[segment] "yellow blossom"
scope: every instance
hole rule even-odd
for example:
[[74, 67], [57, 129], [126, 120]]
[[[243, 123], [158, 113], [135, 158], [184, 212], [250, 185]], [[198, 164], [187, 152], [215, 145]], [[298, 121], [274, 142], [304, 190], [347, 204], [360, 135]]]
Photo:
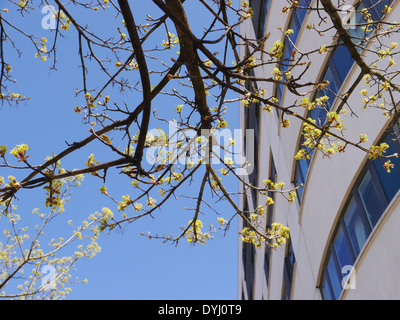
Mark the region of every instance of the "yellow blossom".
[[221, 226], [222, 225], [223, 225], [227, 223], [228, 221], [221, 217], [218, 217], [217, 219]]
[[265, 201], [266, 205], [270, 205], [274, 204], [274, 200], [270, 197], [267, 197], [267, 200]]

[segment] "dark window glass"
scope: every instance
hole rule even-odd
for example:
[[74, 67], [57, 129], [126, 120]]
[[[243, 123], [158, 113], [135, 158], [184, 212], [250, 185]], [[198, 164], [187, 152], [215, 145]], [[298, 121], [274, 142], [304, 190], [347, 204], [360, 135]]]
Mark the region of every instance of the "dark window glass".
[[269, 285], [269, 274], [270, 266], [271, 248], [268, 246], [267, 245], [265, 249], [264, 262], [264, 271], [267, 285]]
[[261, 2], [260, 15], [258, 29], [258, 38], [262, 38], [264, 36], [265, 30], [266, 21], [270, 4], [270, 0], [264, 0]]
[[[244, 241], [243, 244], [242, 248], [243, 250], [242, 255], [242, 259], [243, 267], [245, 275], [246, 275], [247, 271], [247, 266], [246, 262], [247, 254], [246, 252], [248, 248], [247, 245], [246, 247]], [[243, 210], [245, 215], [247, 214], [245, 213], [249, 210], [248, 205], [247, 199], [245, 195], [244, 197], [244, 201]], [[247, 225], [246, 221], [245, 220], [241, 220], [243, 221], [243, 226], [241, 227], [245, 228]]]
[[291, 247], [290, 245], [289, 253], [287, 259], [288, 267], [289, 267], [291, 272], [290, 273], [290, 280], [292, 283], [293, 277], [295, 258], [292, 245]]
[[335, 250], [336, 256], [338, 260], [340, 271], [343, 267], [347, 265], [352, 265], [354, 264], [354, 260], [353, 255], [351, 251], [350, 244], [344, 232], [344, 230], [341, 225], [338, 230], [334, 241], [333, 246]]
[[290, 287], [289, 289], [285, 283], [284, 282], [283, 289], [283, 300], [290, 300]]
[[254, 30], [256, 36], [258, 36], [258, 30], [260, 22], [260, 12], [261, 0], [250, 0], [249, 5], [252, 9], [253, 10], [252, 21], [253, 26]]
[[282, 69], [285, 73], [287, 71], [289, 66], [291, 62], [292, 56], [291, 51], [293, 51], [293, 47], [291, 43], [286, 41], [285, 42], [285, 50], [283, 58], [283, 64], [281, 67], [281, 71]]
[[[271, 252], [271, 248], [268, 246], [265, 247], [264, 264], [264, 269], [266, 280], [268, 285], [269, 280], [270, 260]], [[273, 221], [273, 213], [274, 205], [272, 204], [267, 207], [266, 226], [266, 228], [270, 229]], [[276, 182], [276, 174], [277, 176], [275, 165], [273, 159], [271, 159], [271, 166], [269, 175], [269, 179], [274, 182]], [[269, 191], [268, 196], [275, 200], [275, 192], [270, 192]]]
[[393, 139], [397, 138], [398, 143], [399, 141], [398, 136], [400, 132], [399, 125], [398, 123], [395, 123], [393, 127]]
[[372, 15], [373, 20], [376, 21], [380, 19], [383, 15], [384, 14], [383, 11], [385, 7], [385, 5], [389, 6], [391, 1], [392, 0], [368, 0], [368, 7], [373, 7], [369, 10]]
[[[260, 103], [252, 103], [245, 108], [246, 129], [254, 129], [254, 158], [253, 169], [249, 177], [249, 181], [252, 185], [257, 186], [258, 182], [258, 150], [259, 134], [260, 134], [259, 130], [260, 108]], [[251, 196], [254, 208], [257, 206], [257, 197], [258, 193], [255, 189], [251, 189]], [[247, 90], [251, 91], [251, 86], [249, 82], [246, 82], [245, 85]], [[250, 69], [249, 74], [250, 76], [254, 76], [254, 71]], [[254, 88], [257, 89], [257, 84], [253, 83]], [[249, 169], [252, 170], [251, 166]], [[247, 148], [247, 145], [244, 147]]]
[[327, 267], [327, 273], [329, 274], [329, 278], [331, 283], [334, 299], [338, 299], [341, 293], [342, 289], [341, 280], [341, 276], [339, 276], [339, 271], [337, 267], [333, 256], [331, 254], [330, 257]]
[[342, 84], [354, 62], [347, 48], [343, 45], [341, 45], [335, 49], [335, 51], [332, 56], [332, 60], [337, 72], [340, 81]]
[[326, 109], [330, 109], [330, 105], [332, 97], [331, 97], [332, 95], [334, 100], [335, 98], [332, 93], [326, 90], [319, 90], [317, 93], [316, 98], [319, 98], [326, 95], [330, 98], [326, 101], [328, 102], [322, 106], [321, 107], [317, 106], [309, 112], [309, 115], [312, 119], [317, 120], [317, 124], [322, 125], [325, 123], [326, 117]]
[[261, 39], [264, 35], [266, 20], [270, 3], [270, 0], [251, 0], [249, 4], [253, 11], [253, 14], [252, 21], [256, 37]]
[[350, 201], [344, 216], [344, 220], [346, 227], [348, 231], [351, 243], [356, 257], [360, 253], [361, 249], [366, 241], [370, 232], [370, 228], [369, 227], [364, 220], [360, 212], [361, 209], [357, 207], [356, 202], [353, 197]]
[[[302, 23], [304, 19], [306, 14], [307, 14], [307, 9], [298, 8], [297, 10], [296, 8], [296, 15], [299, 21]], [[299, 6], [302, 7], [307, 7], [309, 5], [309, 1], [307, 0], [301, 0]]]
[[304, 181], [306, 180], [304, 179], [306, 179], [309, 168], [309, 162], [308, 164], [307, 160], [301, 159], [300, 161], [299, 159], [300, 169], [301, 170]]
[[293, 278], [294, 266], [295, 262], [295, 258], [292, 245], [289, 237], [289, 240], [286, 245], [286, 254], [284, 263], [283, 286], [283, 299], [285, 300], [289, 300], [290, 298], [292, 284]]
[[[292, 12], [289, 24], [288, 25], [288, 29], [292, 29], [294, 32], [290, 38], [293, 43], [296, 43], [300, 30], [306, 14], [308, 9], [302, 9], [294, 8]], [[291, 51], [293, 51], [293, 46], [285, 37], [284, 44], [284, 53], [282, 59], [284, 60], [283, 65], [279, 65], [280, 70], [285, 72], [288, 70], [290, 62], [289, 61], [291, 58]], [[283, 93], [284, 89], [284, 85], [277, 85], [275, 91], [275, 97], [279, 99], [280, 103]], [[308, 6], [310, 2], [309, 0], [300, 0], [300, 6]], [[280, 116], [280, 112], [278, 109], [277, 115]]]
[[[301, 25], [302, 21], [300, 22], [295, 14], [294, 16], [293, 14], [291, 25], [289, 29], [292, 29], [294, 32], [292, 36], [292, 41], [294, 42], [296, 41], [301, 28]], [[296, 10], [296, 12], [298, 11], [300, 10]]]
[[317, 120], [317, 124], [322, 125], [325, 123], [326, 117], [326, 113], [327, 113], [325, 109], [316, 107], [317, 108], [313, 109], [311, 115], [312, 119]]
[[[393, 170], [392, 168], [390, 173], [386, 171], [381, 161], [377, 159], [377, 160], [372, 161], [374, 167], [377, 173], [388, 202], [390, 202], [400, 188], [400, 158], [393, 157], [389, 159], [394, 165]], [[396, 142], [392, 141], [395, 136], [393, 134], [389, 134], [385, 141], [389, 146], [389, 148], [386, 153], [388, 154], [392, 154], [398, 151], [395, 146]]]
[[[327, 68], [324, 78], [324, 80], [328, 80], [329, 82], [329, 89], [334, 93], [338, 93], [338, 91], [340, 87], [340, 85], [342, 84], [338, 83], [337, 79], [332, 72], [331, 68]], [[332, 104], [335, 99], [335, 96], [331, 93], [328, 91], [324, 93], [328, 96], [329, 96], [329, 102], [330, 100]]]
[[[300, 168], [300, 161], [303, 161], [301, 160], [296, 162], [296, 186], [299, 186], [305, 182], [302, 174]], [[297, 195], [298, 199], [302, 199], [301, 198], [303, 194], [303, 188], [301, 187], [297, 189]]]
[[[328, 111], [331, 109], [334, 102], [336, 98], [336, 94], [334, 93], [337, 93], [336, 88], [337, 88], [335, 84], [329, 86], [329, 91], [328, 89], [322, 90], [323, 95], [326, 95], [328, 98], [327, 103], [325, 107]], [[324, 113], [321, 117], [325, 123], [326, 117], [326, 111], [325, 114]]]
[[[310, 164], [310, 160], [301, 159], [296, 161], [296, 171], [295, 182], [296, 186], [300, 186], [302, 183], [304, 184], [307, 177], [308, 172]], [[297, 197], [299, 202], [300, 202], [303, 194], [303, 187], [301, 187], [296, 190], [297, 192]], [[300, 142], [301, 148], [305, 147]], [[308, 148], [305, 149], [308, 150]]]
[[325, 272], [324, 277], [322, 289], [323, 291], [323, 298], [326, 300], [333, 300], [334, 298], [331, 287], [329, 279], [329, 276], [327, 272]]
[[[242, 259], [243, 265], [244, 277], [246, 285], [246, 289], [248, 298], [250, 300], [252, 299], [252, 295], [254, 282], [254, 257], [255, 253], [253, 244], [245, 242], [243, 242]], [[249, 209], [248, 204], [246, 197], [244, 199], [244, 205], [243, 210], [245, 211], [245, 215], [248, 216]], [[247, 226], [246, 222], [243, 219], [243, 227]]]
[[347, 30], [349, 33], [353, 37], [353, 42], [358, 43], [360, 39], [361, 38], [365, 36], [365, 33], [361, 26], [358, 25], [366, 22], [366, 21], [363, 14], [361, 14], [361, 10], [365, 8], [365, 1], [363, 1], [358, 7], [357, 5], [355, 17], [354, 16], [350, 18], [350, 24]]
[[370, 171], [368, 170], [365, 174], [358, 188], [358, 192], [360, 196], [363, 205], [372, 229], [377, 222], [384, 210], [386, 206], [386, 202], [380, 195], [378, 188], [375, 182], [372, 178]]
[[[267, 220], [266, 218], [267, 227], [270, 228], [272, 223], [273, 218], [273, 214], [274, 204], [272, 204], [268, 206], [267, 211]], [[276, 183], [276, 176], [277, 174], [275, 166], [273, 159], [271, 161], [271, 166], [269, 175], [269, 179], [273, 182]], [[275, 196], [276, 192], [268, 192], [268, 196], [274, 200], [275, 200]]]
[[[279, 100], [278, 103], [281, 107], [282, 105], [282, 98], [284, 87], [283, 85], [279, 84], [277, 85], [276, 86], [276, 98]], [[281, 110], [277, 109], [276, 112], [277, 117], [279, 118], [280, 116]]]

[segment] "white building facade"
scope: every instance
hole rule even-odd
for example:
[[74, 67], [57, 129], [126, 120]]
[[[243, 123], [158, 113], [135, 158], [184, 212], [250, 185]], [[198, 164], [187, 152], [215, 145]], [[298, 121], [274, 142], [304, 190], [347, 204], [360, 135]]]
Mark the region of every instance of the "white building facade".
[[[400, 299], [400, 276], [397, 271], [400, 264], [400, 234], [400, 159], [390, 160], [396, 165], [390, 174], [385, 171], [381, 162], [368, 160], [367, 154], [355, 148], [347, 147], [345, 152], [336, 154], [331, 158], [324, 157], [316, 150], [310, 160], [296, 160], [295, 156], [301, 145], [302, 122], [292, 118], [290, 128], [282, 128], [279, 116], [275, 110], [273, 114], [260, 110], [260, 106], [254, 104], [249, 108], [243, 106], [240, 110], [240, 128], [255, 130], [254, 171], [246, 178], [249, 183], [261, 187], [264, 179], [284, 182], [292, 187], [303, 186], [298, 189], [296, 200], [292, 204], [279, 194], [270, 194], [276, 202], [267, 208], [263, 222], [267, 227], [274, 221], [288, 226], [290, 230], [290, 241], [274, 250], [267, 248], [257, 248], [252, 244], [244, 243], [239, 239], [239, 265], [238, 298], [246, 300], [263, 300], [300, 299], [305, 300]], [[329, 39], [334, 39], [336, 29], [329, 29], [325, 37], [311, 37], [305, 26], [316, 21], [317, 13], [295, 8], [284, 14], [280, 13], [285, 3], [279, 0], [254, 0], [249, 2], [254, 12], [252, 20], [248, 19], [241, 29], [241, 34], [250, 39], [262, 38], [266, 32], [271, 33], [265, 47], [270, 47], [274, 40], [285, 39], [277, 26], [282, 26], [282, 30], [293, 29], [292, 41], [299, 50], [320, 47]], [[389, 153], [400, 152], [400, 144], [397, 136], [399, 129], [396, 119], [383, 116], [381, 110], [371, 108], [363, 109], [359, 92], [366, 86], [362, 80], [347, 102], [359, 117], [353, 116], [349, 112], [344, 118], [347, 137], [356, 141], [360, 133], [367, 134], [370, 144], [389, 143]], [[305, 81], [317, 82], [324, 79], [329, 81], [331, 90], [339, 94], [349, 89], [360, 74], [360, 69], [353, 61], [346, 47], [342, 45], [331, 52], [313, 55], [310, 67], [304, 76]], [[370, 11], [374, 19], [379, 19], [385, 5], [391, 5], [392, 11], [387, 18], [400, 15], [400, 6], [397, 1], [381, 0], [364, 0], [353, 3], [358, 10], [373, 7]], [[256, 83], [257, 87], [278, 98], [281, 105], [288, 106], [300, 99], [278, 84]], [[265, 202], [267, 195], [261, 195], [254, 191], [246, 190], [238, 205], [245, 211], [252, 211]], [[254, 69], [254, 76], [268, 78], [276, 65], [264, 64]], [[321, 93], [329, 96], [331, 110], [335, 110], [339, 103], [331, 93], [327, 91]], [[283, 56], [290, 57], [295, 48], [286, 41]], [[316, 6], [316, 1], [301, 0], [299, 7], [307, 5]], [[364, 44], [365, 59], [369, 62], [369, 57], [365, 50], [374, 44]], [[241, 48], [241, 55], [245, 57], [247, 48], [244, 44]], [[395, 39], [388, 37], [381, 41], [391, 44]], [[324, 119], [324, 115], [314, 113], [310, 117]], [[352, 36], [357, 34], [358, 29], [352, 29], [348, 31]], [[264, 61], [265, 57], [258, 53], [257, 61]], [[311, 93], [308, 97], [313, 100], [317, 97]], [[240, 221], [239, 231], [245, 226]], [[357, 22], [363, 21], [356, 15]]]

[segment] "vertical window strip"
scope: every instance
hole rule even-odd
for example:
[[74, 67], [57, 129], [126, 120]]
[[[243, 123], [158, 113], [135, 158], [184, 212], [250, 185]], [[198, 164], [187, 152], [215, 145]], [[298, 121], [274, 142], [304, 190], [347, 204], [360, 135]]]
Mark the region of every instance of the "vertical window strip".
[[[302, 9], [297, 7], [293, 8], [291, 14], [287, 29], [291, 29], [294, 31], [291, 37], [292, 42], [296, 44], [299, 33], [302, 27], [302, 25], [305, 19], [306, 13], [306, 9]], [[294, 48], [293, 48], [291, 43], [288, 41], [286, 35], [283, 41], [283, 58], [284, 64], [279, 64], [279, 69], [284, 73], [288, 70], [290, 62], [288, 61], [291, 59]], [[278, 99], [279, 103], [281, 103], [281, 101], [285, 87], [281, 84], [276, 84], [274, 96]], [[306, 7], [310, 4], [311, 0], [300, 0], [299, 7]], [[277, 115], [279, 119], [280, 113], [278, 110]]]
[[259, 39], [264, 37], [265, 29], [265, 27], [271, 0], [251, 0], [249, 4], [253, 11], [252, 23], [256, 37]]
[[283, 300], [290, 300], [291, 296], [292, 287], [294, 271], [294, 266], [296, 261], [295, 258], [292, 243], [289, 236], [289, 239], [286, 245], [286, 251], [284, 263], [283, 278]]
[[[258, 145], [260, 132], [259, 131], [259, 103], [253, 103], [253, 102], [248, 105], [244, 106], [245, 129], [254, 129], [254, 167], [251, 174], [249, 176], [249, 183], [255, 186], [258, 186]], [[253, 300], [253, 291], [255, 278], [254, 271], [255, 248], [252, 243], [243, 242], [242, 247], [243, 248], [242, 255], [243, 269], [246, 286], [247, 296], [249, 300]], [[251, 188], [249, 193], [254, 209], [257, 207], [258, 193], [255, 189]], [[244, 213], [248, 218], [250, 209], [247, 197], [247, 192], [244, 195]], [[257, 91], [257, 87], [256, 83], [252, 83], [246, 82], [245, 85], [246, 90], [251, 91], [252, 87]], [[254, 72], [251, 68], [248, 72], [249, 75], [254, 77]], [[245, 136], [244, 147], [246, 153], [247, 147], [246, 138]], [[243, 220], [243, 228], [247, 227], [247, 223]], [[249, 50], [247, 48], [247, 55], [249, 54]]]
[[[329, 112], [336, 99], [336, 94], [340, 93], [340, 89], [351, 69], [354, 63], [348, 50], [343, 45], [339, 45], [331, 52], [324, 71], [320, 80], [328, 80], [330, 83], [328, 90], [324, 89], [317, 92], [313, 99], [324, 95], [328, 96], [327, 107]], [[376, 21], [380, 19], [383, 15], [383, 9], [386, 5], [390, 5], [393, 0], [371, 0], [362, 0], [357, 8], [359, 12], [363, 8], [371, 8]], [[307, 162], [302, 167], [306, 168], [305, 172], [303, 171], [301, 176], [295, 171], [295, 179], [294, 183], [297, 188], [306, 180], [310, 163], [310, 160], [301, 159], [296, 162]], [[326, 117], [320, 109], [314, 109], [308, 113], [307, 117], [311, 117], [314, 121], [319, 119], [321, 124], [325, 124]], [[363, 22], [362, 14], [358, 12], [356, 15], [356, 20], [358, 24]], [[299, 190], [297, 199], [300, 205], [302, 200], [303, 192]], [[360, 27], [352, 29], [351, 35], [356, 36], [357, 32], [360, 33]], [[298, 149], [299, 151], [301, 149], [305, 139], [301, 137]], [[299, 168], [296, 164], [295, 169], [297, 171]], [[311, 157], [314, 156], [312, 152]], [[362, 45], [365, 46], [366, 42]], [[380, 13], [378, 17], [378, 12]]]
[[[267, 284], [268, 287], [269, 285], [270, 262], [270, 260], [272, 250], [269, 246], [265, 245], [264, 262], [264, 271]], [[274, 204], [272, 204], [267, 207], [266, 222], [266, 230], [271, 229], [272, 221], [273, 223], [273, 218]], [[277, 174], [273, 158], [271, 155], [271, 161], [269, 177], [268, 179], [275, 183], [276, 183], [277, 179]], [[268, 192], [268, 197], [271, 197], [275, 202], [275, 192]]]
[[[255, 252], [253, 243], [242, 242], [242, 258], [244, 277], [246, 290], [248, 299], [252, 300], [253, 296], [254, 278], [255, 280], [254, 271], [254, 258]], [[243, 210], [245, 215], [248, 216], [249, 209], [247, 199], [244, 194], [244, 205]], [[243, 219], [243, 228], [247, 227], [247, 223]]]
[[[260, 106], [259, 102], [255, 103], [252, 103], [247, 106], [244, 106], [245, 110], [246, 122], [246, 129], [254, 129], [254, 160], [252, 173], [249, 176], [249, 182], [254, 186], [258, 187], [258, 164], [259, 148], [260, 132], [259, 128], [260, 114]], [[254, 210], [257, 206], [258, 192], [252, 188], [250, 191], [252, 199]], [[246, 82], [245, 86], [248, 91], [251, 87], [249, 83]], [[249, 74], [250, 76], [254, 77], [254, 71], [250, 69]], [[256, 83], [252, 83], [254, 87], [257, 91], [257, 87]]]

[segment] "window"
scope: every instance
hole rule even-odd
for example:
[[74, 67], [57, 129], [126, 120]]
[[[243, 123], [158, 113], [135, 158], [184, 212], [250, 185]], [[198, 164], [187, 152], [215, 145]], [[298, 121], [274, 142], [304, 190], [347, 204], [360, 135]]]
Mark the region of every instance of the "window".
[[332, 65], [335, 67], [339, 82], [343, 83], [347, 75], [353, 64], [353, 62], [350, 53], [347, 48], [343, 45], [339, 45], [336, 49], [332, 55], [331, 59], [332, 61]]
[[338, 299], [340, 295], [342, 290], [341, 281], [341, 274], [339, 273], [339, 269], [333, 255], [331, 255], [326, 269], [326, 276], [329, 277], [330, 283], [330, 288], [332, 295], [333, 299]]
[[345, 266], [354, 264], [355, 258], [353, 253], [351, 250], [350, 242], [347, 234], [344, 230], [343, 225], [340, 225], [336, 233], [336, 237], [334, 239], [333, 244], [333, 248], [337, 261], [339, 265], [339, 270], [342, 270]]
[[[325, 95], [329, 97], [328, 102], [328, 109], [331, 108], [341, 87], [349, 72], [354, 62], [349, 52], [345, 46], [339, 44], [331, 53], [325, 68], [326, 68], [320, 80], [328, 80], [330, 84], [328, 88], [323, 90], [319, 90], [314, 98], [315, 98]], [[356, 9], [360, 11], [364, 8], [368, 8], [373, 7], [371, 13], [376, 21], [382, 17], [384, 7], [392, 2], [392, 0], [363, 0]], [[301, 159], [296, 161], [301, 164], [295, 166], [295, 178], [294, 185], [299, 186], [306, 181], [310, 161], [307, 160], [307, 165], [304, 163], [306, 160]], [[315, 107], [309, 115], [312, 119], [317, 120], [317, 123], [324, 124], [326, 119], [326, 111]], [[351, 36], [361, 38], [365, 35], [360, 26], [356, 28], [349, 28], [348, 30]], [[362, 14], [358, 12], [355, 19], [356, 24], [365, 23], [365, 21]], [[299, 191], [299, 187], [297, 194], [299, 203], [302, 199], [302, 191]], [[374, 192], [374, 186], [373, 185], [364, 187], [369, 188], [366, 192]], [[370, 216], [372, 223], [376, 223], [376, 217]], [[302, 148], [303, 139], [300, 139], [299, 149]], [[384, 191], [390, 194], [393, 190]], [[301, 168], [302, 172], [298, 172]], [[379, 172], [383, 173], [381, 169]]]
[[375, 225], [387, 204], [384, 200], [379, 191], [377, 183], [379, 182], [372, 178], [371, 171], [367, 170], [357, 190], [361, 200], [364, 210], [366, 213], [371, 226], [372, 227]]
[[[362, 0], [360, 4], [357, 7], [357, 11], [355, 15], [355, 19], [353, 16], [351, 23], [362, 24], [366, 22], [364, 16], [361, 12], [362, 9], [368, 9], [368, 11], [371, 15], [373, 21], [377, 21], [383, 16], [383, 12], [385, 5], [389, 6], [393, 0]], [[366, 31], [361, 28], [357, 27], [347, 28], [351, 36], [354, 37], [354, 42], [357, 43], [357, 40], [361, 40], [363, 37], [368, 36], [372, 33], [376, 25], [369, 29], [373, 29], [366, 32]], [[362, 47], [359, 47], [359, 50], [362, 50]]]
[[[249, 177], [249, 183], [257, 187], [258, 183], [258, 144], [260, 136], [259, 128], [260, 112], [260, 107], [259, 103], [251, 103], [250, 105], [244, 107], [245, 129], [254, 129], [254, 150], [250, 151], [254, 153], [254, 158], [253, 169]], [[242, 247], [243, 248], [242, 255], [242, 259], [244, 275], [246, 286], [247, 296], [249, 300], [253, 300], [254, 276], [254, 269], [255, 265], [254, 261], [255, 257], [255, 249], [252, 243], [243, 242]], [[251, 199], [254, 209], [257, 208], [257, 203], [258, 193], [255, 189], [251, 189], [249, 195]], [[249, 206], [247, 195], [246, 193], [244, 196], [244, 204], [243, 211], [245, 211], [246, 216], [248, 216]], [[253, 89], [258, 89], [256, 83], [245, 82], [245, 88], [250, 91]], [[251, 69], [247, 71], [250, 76], [254, 76], [254, 71]], [[246, 143], [247, 137], [244, 138], [244, 150], [248, 149]], [[243, 228], [247, 226], [246, 222], [243, 220]], [[249, 53], [247, 49], [247, 56]]]
[[[260, 103], [252, 103], [248, 106], [245, 106], [245, 121], [246, 129], [254, 129], [254, 161], [252, 170], [249, 176], [249, 182], [254, 186], [258, 186], [258, 144], [260, 140], [260, 132], [259, 128], [260, 114]], [[251, 195], [253, 204], [253, 208], [257, 208], [257, 199], [258, 193], [255, 189], [251, 189]], [[250, 85], [247, 81], [245, 86], [248, 91], [252, 90]], [[249, 74], [250, 76], [254, 76], [254, 71], [250, 69]], [[257, 89], [256, 83], [253, 83], [254, 88]], [[247, 148], [245, 144], [245, 150]]]
[[324, 277], [322, 282], [323, 284], [321, 288], [322, 291], [324, 296], [327, 297], [327, 300], [333, 300], [334, 298], [332, 290], [332, 286], [330, 283], [329, 275], [325, 272]]
[[371, 229], [366, 220], [361, 213], [353, 196], [351, 199], [345, 211], [344, 216], [344, 223], [347, 230], [351, 230], [354, 232], [349, 232], [349, 235], [351, 243], [355, 256], [359, 254], [363, 245], [366, 241]]
[[289, 300], [291, 299], [291, 295], [293, 278], [294, 273], [295, 257], [291, 240], [290, 236], [289, 239], [286, 245], [286, 251], [284, 263], [283, 280], [283, 300]]
[[[396, 193], [400, 188], [400, 180], [398, 176], [394, 174], [387, 172], [383, 167], [381, 161], [374, 161], [373, 164], [376, 172], [382, 182], [382, 185], [384, 193], [388, 202], [394, 197]], [[387, 137], [384, 142], [389, 145], [389, 149], [393, 153], [398, 152], [396, 153], [400, 154], [399, 142], [398, 141], [399, 138], [395, 132], [399, 132], [399, 128], [396, 123], [393, 128], [389, 133]], [[393, 163], [395, 167], [400, 167], [400, 158], [395, 157], [390, 159], [391, 163]]]
[[296, 162], [296, 166], [295, 171], [296, 172], [294, 184], [299, 187], [297, 190], [297, 198], [302, 198], [303, 191], [303, 187], [300, 187], [303, 183], [303, 185], [304, 185], [307, 174], [310, 164], [310, 160], [307, 160], [303, 159], [301, 160]]
[[371, 7], [370, 11], [372, 15], [373, 20], [375, 21], [379, 20], [382, 16], [385, 5], [389, 6], [392, 1], [393, 0], [368, 0], [364, 2], [366, 2], [366, 6], [369, 8]]
[[252, 8], [253, 12], [253, 16], [252, 20], [255, 33], [256, 37], [259, 39], [263, 37], [264, 37], [266, 21], [270, 4], [271, 0], [251, 0], [250, 3], [250, 7]]
[[[303, 163], [300, 161], [298, 161], [296, 162], [295, 175], [296, 173], [294, 182], [296, 186], [299, 186], [304, 185], [305, 180], [300, 168], [300, 163]], [[302, 198], [303, 192], [303, 187], [300, 187], [296, 189], [296, 192], [297, 198]]]
[[[325, 300], [339, 299], [342, 289], [341, 283], [343, 275], [342, 271], [344, 266], [349, 265], [353, 265], [372, 231], [388, 205], [400, 188], [400, 159], [393, 160], [396, 165], [390, 174], [381, 169], [383, 164], [378, 160], [373, 161], [369, 160], [363, 169], [358, 180], [354, 186], [334, 233], [333, 239], [329, 246], [328, 254], [326, 258], [321, 285], [321, 294]], [[391, 154], [400, 151], [400, 145], [399, 140], [393, 138], [398, 136], [399, 127], [395, 124], [382, 140], [389, 144], [389, 148], [386, 154]]]
[[[270, 260], [272, 250], [269, 246], [265, 246], [264, 263], [264, 270], [265, 276], [267, 283], [267, 285], [269, 285], [268, 280], [269, 282]], [[273, 222], [273, 220], [274, 204], [272, 204], [267, 207], [266, 220], [266, 229], [270, 229]], [[269, 179], [273, 182], [277, 182], [277, 175], [275, 166], [272, 156], [271, 159], [270, 171], [268, 179]], [[271, 197], [275, 202], [275, 192], [268, 192], [268, 197]]]
[[[254, 258], [255, 252], [253, 243], [242, 242], [242, 259], [244, 276], [246, 287], [247, 295], [249, 300], [252, 300], [253, 296], [254, 276]], [[247, 213], [249, 210], [248, 203], [245, 195], [244, 197], [244, 204], [243, 211], [245, 211], [245, 214], [248, 215]], [[243, 228], [247, 226], [245, 221], [243, 219]]]
[[[292, 9], [291, 17], [290, 18], [287, 29], [291, 29], [295, 32], [290, 36], [292, 42], [296, 43], [297, 39], [306, 15], [307, 11], [306, 9], [298, 8], [298, 7]], [[290, 43], [285, 36], [284, 43], [284, 48], [282, 60], [284, 62], [278, 66], [284, 72], [288, 70], [291, 58], [292, 58], [293, 47], [291, 43]], [[276, 85], [275, 92], [275, 97], [281, 102], [282, 97], [284, 88], [284, 85]], [[306, 7], [310, 4], [311, 0], [300, 0], [299, 7]], [[278, 118], [279, 116], [279, 112], [277, 112]]]
[[[325, 70], [322, 75], [321, 80], [329, 80], [329, 87], [326, 89], [318, 91], [314, 99], [325, 95], [329, 97], [327, 104], [327, 109], [331, 108], [336, 98], [336, 93], [338, 93], [343, 82], [353, 63], [353, 61], [344, 63], [342, 64], [337, 61], [340, 53], [342, 53], [342, 46], [338, 46], [331, 54], [326, 65]], [[303, 183], [304, 184], [306, 179], [311, 161], [309, 160], [299, 159], [301, 160], [297, 160], [294, 184], [298, 187]], [[315, 108], [306, 116], [318, 121], [317, 124], [322, 125], [326, 122], [326, 111], [321, 108]], [[297, 190], [297, 198], [299, 202], [302, 200], [303, 191], [299, 187]], [[299, 147], [299, 149], [304, 148], [303, 143], [305, 138], [301, 137]], [[348, 55], [349, 55], [347, 48], [344, 48]], [[339, 67], [337, 67], [335, 61], [338, 63]]]

